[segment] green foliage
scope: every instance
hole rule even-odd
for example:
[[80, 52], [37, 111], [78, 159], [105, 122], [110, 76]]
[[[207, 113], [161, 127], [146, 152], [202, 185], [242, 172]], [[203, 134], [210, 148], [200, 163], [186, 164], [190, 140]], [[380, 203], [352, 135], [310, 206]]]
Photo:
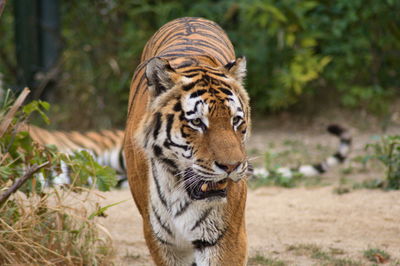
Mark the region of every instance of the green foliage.
[[372, 150], [372, 154], [366, 156], [366, 160], [376, 159], [384, 165], [386, 172], [386, 178], [384, 182], [374, 181], [374, 182], [386, 189], [400, 189], [400, 135], [395, 135], [393, 136], [386, 136], [382, 137], [380, 141], [372, 144], [368, 144], [366, 147], [367, 150]]
[[[0, 139], [0, 187], [7, 187], [26, 172], [33, 164], [40, 165], [48, 161], [50, 162], [49, 166], [43, 168], [21, 188], [21, 191], [29, 194], [33, 192], [42, 192], [43, 187], [43, 183], [51, 183], [56, 176], [62, 173], [61, 165], [64, 164], [69, 169], [68, 173], [73, 180], [75, 186], [83, 186], [94, 180], [98, 188], [103, 191], [110, 190], [116, 183], [115, 170], [106, 166], [99, 165], [87, 151], [77, 151], [71, 155], [60, 153], [53, 147], [43, 147], [33, 142], [28, 133], [20, 130], [21, 122], [27, 121], [28, 117], [34, 112], [40, 113], [44, 120], [49, 121], [44, 111], [49, 109], [50, 105], [48, 103], [40, 101], [34, 101], [22, 107], [22, 111], [18, 111], [14, 117], [10, 126], [7, 131]], [[0, 103], [1, 109], [0, 124], [3, 120], [4, 116], [11, 107], [13, 102], [10, 97], [6, 97], [2, 103]]]
[[[103, 235], [93, 220], [94, 217], [104, 213], [109, 206], [103, 208], [89, 216], [84, 206], [78, 208], [75, 204], [67, 208], [66, 204], [80, 197], [77, 192], [85, 192], [85, 204], [89, 204], [91, 191], [80, 187], [87, 184], [90, 179], [96, 179], [99, 190], [108, 190], [116, 184], [114, 170], [98, 165], [88, 152], [83, 151], [70, 155], [58, 153], [54, 147], [43, 147], [33, 142], [28, 133], [21, 130], [30, 115], [37, 112], [42, 116], [44, 120], [48, 120], [45, 112], [50, 106], [47, 102], [34, 101], [21, 108], [13, 117], [10, 125], [4, 135], [0, 139], [0, 194], [5, 192], [34, 165], [51, 162], [38, 172], [8, 198], [0, 204], [0, 265], [29, 265], [33, 264], [48, 265], [58, 264], [63, 265], [109, 265], [112, 254], [111, 240]], [[52, 181], [61, 171], [61, 164], [65, 164], [69, 169], [70, 176], [75, 177], [75, 182], [66, 189], [62, 187], [51, 189], [44, 189], [43, 184]], [[11, 93], [7, 91], [5, 99], [0, 99], [0, 129], [6, 124], [4, 117], [13, 106], [13, 101]]]
[[363, 254], [365, 258], [372, 262], [383, 263], [387, 262], [390, 258], [390, 255], [386, 252], [383, 250], [375, 248], [371, 248], [369, 249], [364, 251]]
[[298, 186], [303, 179], [303, 175], [295, 171], [293, 171], [293, 176], [290, 177], [282, 175], [282, 174], [277, 172], [273, 170], [272, 170], [268, 172], [268, 175], [262, 174], [258, 174], [256, 175], [256, 179], [252, 180], [249, 184], [250, 188], [255, 188], [263, 186], [279, 186], [288, 188], [292, 188]]
[[101, 165], [95, 161], [93, 157], [89, 152], [83, 150], [81, 151], [77, 151], [72, 155], [64, 154], [60, 154], [61, 161], [67, 164], [69, 168], [70, 172], [75, 177], [73, 180], [74, 185], [83, 186], [89, 183], [94, 178], [96, 182], [97, 188], [102, 191], [107, 191], [116, 185], [117, 182], [115, 176], [116, 175], [115, 170], [109, 167]]
[[25, 105], [22, 109], [24, 114], [27, 116], [34, 112], [38, 112], [42, 119], [48, 124], [50, 123], [50, 121], [46, 114], [45, 115], [44, 111], [48, 111], [50, 108], [50, 104], [46, 102], [39, 100], [35, 101], [33, 101]]
[[97, 216], [102, 217], [106, 217], [105, 212], [107, 210], [111, 207], [112, 207], [127, 201], [128, 200], [125, 200], [121, 201], [111, 204], [108, 205], [103, 207], [98, 206], [97, 210], [91, 214], [88, 218], [90, 220], [94, 219]]
[[[399, 92], [400, 46], [400, 2], [391, 0], [376, 1], [372, 0], [336, 1], [309, 0], [299, 1], [295, 0], [195, 1], [162, 1], [136, 0], [132, 1], [62, 1], [62, 34], [64, 42], [63, 71], [56, 96], [56, 110], [64, 111], [77, 103], [87, 108], [79, 108], [79, 115], [85, 123], [75, 120], [77, 109], [69, 117], [59, 116], [58, 120], [67, 120], [71, 126], [92, 127], [91, 122], [101, 127], [124, 123], [131, 76], [140, 59], [140, 54], [148, 38], [161, 26], [172, 19], [185, 16], [203, 17], [216, 21], [225, 29], [233, 42], [238, 55], [245, 55], [248, 59], [248, 70], [247, 87], [257, 111], [286, 109], [296, 104], [301, 106], [305, 97], [317, 97], [334, 90], [342, 104], [349, 107], [359, 107], [381, 113], [387, 111], [387, 103]], [[0, 49], [0, 72], [4, 73], [6, 83], [15, 85], [15, 60], [13, 55], [12, 16], [12, 5], [8, 4], [0, 24], [0, 34], [2, 38]]]

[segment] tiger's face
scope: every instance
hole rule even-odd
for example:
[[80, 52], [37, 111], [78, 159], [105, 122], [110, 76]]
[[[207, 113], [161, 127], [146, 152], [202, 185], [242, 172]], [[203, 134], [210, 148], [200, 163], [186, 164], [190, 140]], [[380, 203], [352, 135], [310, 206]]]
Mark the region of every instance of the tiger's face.
[[142, 129], [137, 136], [153, 162], [157, 160], [176, 178], [175, 182], [178, 189], [184, 187], [191, 198], [197, 200], [222, 197], [226, 196], [228, 180], [238, 181], [246, 176], [248, 164], [244, 144], [249, 132], [250, 120], [250, 113], [247, 94], [242, 85], [242, 81], [245, 74], [245, 59], [239, 59], [221, 68], [212, 68], [199, 66], [174, 70], [167, 61], [155, 58], [148, 63], [146, 74], [148, 80], [150, 97], [149, 111], [143, 120]]

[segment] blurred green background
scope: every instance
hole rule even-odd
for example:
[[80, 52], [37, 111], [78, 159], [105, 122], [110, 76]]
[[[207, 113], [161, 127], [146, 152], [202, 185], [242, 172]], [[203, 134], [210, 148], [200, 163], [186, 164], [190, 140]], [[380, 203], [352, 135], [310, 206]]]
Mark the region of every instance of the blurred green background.
[[[176, 1], [138, 0], [129, 1], [105, 0], [92, 1], [86, 0], [60, 1], [62, 53], [59, 65], [60, 71], [55, 86], [45, 97], [52, 105], [51, 117], [62, 127], [76, 128], [107, 127], [124, 127], [130, 81], [145, 43], [158, 28], [172, 19], [185, 16], [204, 17], [215, 21], [223, 27], [235, 46], [237, 55], [246, 55], [248, 62], [248, 74], [246, 85], [252, 99], [253, 112], [258, 114], [286, 112], [313, 112], [326, 107], [343, 107], [361, 109], [377, 115], [386, 115], [390, 106], [400, 99], [400, 1], [396, 0], [303, 0], [255, 0], [237, 1], [221, 0]], [[15, 52], [13, 5], [11, 0], [7, 4], [0, 20], [0, 71], [3, 75], [5, 87], [15, 87], [17, 69]]]

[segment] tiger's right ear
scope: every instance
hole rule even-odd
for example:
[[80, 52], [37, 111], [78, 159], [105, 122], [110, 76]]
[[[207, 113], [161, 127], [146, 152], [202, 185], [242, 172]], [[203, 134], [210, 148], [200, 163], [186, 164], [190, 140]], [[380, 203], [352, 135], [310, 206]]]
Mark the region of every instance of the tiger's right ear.
[[153, 97], [157, 96], [173, 87], [176, 74], [175, 70], [172, 68], [167, 60], [161, 58], [155, 57], [148, 62], [146, 68], [146, 77], [148, 82], [148, 86], [151, 94]]

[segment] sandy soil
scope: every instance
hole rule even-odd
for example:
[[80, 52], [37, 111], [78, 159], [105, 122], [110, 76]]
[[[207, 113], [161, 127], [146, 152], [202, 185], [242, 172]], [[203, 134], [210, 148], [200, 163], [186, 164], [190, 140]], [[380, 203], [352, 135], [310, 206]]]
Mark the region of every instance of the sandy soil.
[[[363, 256], [363, 251], [369, 248], [380, 248], [392, 255], [392, 263], [400, 258], [400, 191], [385, 192], [380, 190], [355, 190], [347, 194], [339, 195], [333, 192], [338, 182], [338, 172], [334, 172], [329, 178], [334, 181], [328, 186], [319, 186], [310, 188], [302, 187], [290, 189], [275, 187], [264, 187], [249, 191], [247, 206], [247, 227], [249, 243], [249, 253], [250, 257], [260, 254], [266, 257], [281, 260], [290, 265], [320, 265], [324, 263], [303, 254], [293, 252], [290, 247], [295, 245], [306, 244], [313, 244], [327, 251], [335, 250], [338, 258], [346, 258], [361, 262], [363, 266], [369, 264]], [[126, 201], [107, 210], [108, 217], [100, 220], [110, 232], [113, 238], [117, 253], [115, 261], [117, 265], [152, 265], [143, 237], [141, 218], [134, 204], [128, 189], [104, 193], [106, 199], [102, 204], [109, 204], [124, 200]], [[305, 144], [318, 142], [326, 144], [335, 150], [336, 144], [335, 139], [322, 134], [323, 127], [306, 128], [299, 131], [283, 125], [280, 130], [268, 130], [269, 124], [258, 124], [248, 148], [256, 148], [260, 150], [269, 148], [267, 140], [279, 143], [286, 139], [301, 139]], [[360, 134], [360, 130], [352, 129], [355, 136], [355, 153], [362, 153], [364, 144], [371, 140], [371, 136], [378, 135], [379, 131]], [[394, 128], [393, 132], [400, 133], [399, 128]]]
[[[379, 248], [384, 250], [395, 257], [400, 258], [400, 191], [384, 192], [377, 190], [359, 190], [348, 194], [338, 195], [332, 192], [333, 186], [309, 189], [305, 188], [288, 189], [272, 187], [266, 187], [250, 191], [247, 204], [247, 225], [250, 257], [261, 254], [267, 257], [278, 258], [292, 265], [308, 265], [316, 263], [307, 256], [298, 256], [288, 250], [289, 246], [301, 244], [315, 244], [325, 250], [339, 249], [343, 251], [342, 257], [362, 260], [362, 252], [369, 248]], [[109, 209], [107, 218], [100, 220], [112, 235], [117, 252], [116, 264], [123, 265], [152, 265], [143, 237], [141, 218], [132, 201], [129, 190], [105, 192], [106, 199], [104, 205], [128, 199], [127, 201]]]

